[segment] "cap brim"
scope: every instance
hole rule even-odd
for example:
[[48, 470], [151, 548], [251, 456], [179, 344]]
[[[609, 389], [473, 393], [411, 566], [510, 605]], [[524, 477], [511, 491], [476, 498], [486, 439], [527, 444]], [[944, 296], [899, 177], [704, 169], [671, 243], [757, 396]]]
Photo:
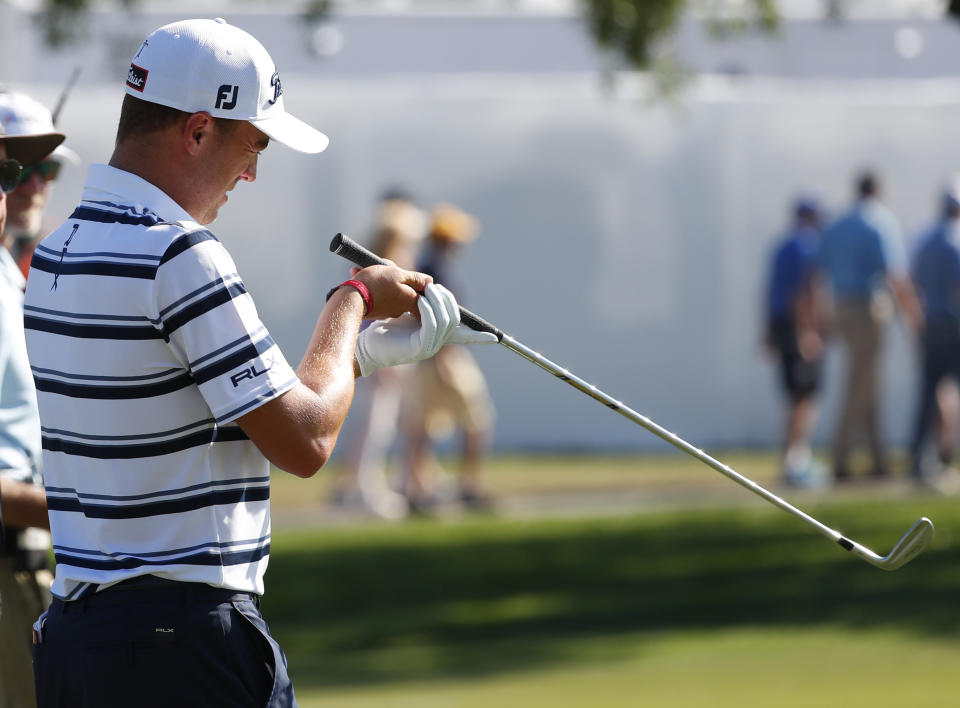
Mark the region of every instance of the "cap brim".
[[0, 139], [6, 143], [7, 157], [15, 159], [25, 167], [35, 164], [52, 153], [65, 140], [65, 135], [61, 133], [48, 133], [46, 134], [22, 135], [15, 136], [7, 135], [0, 135]]
[[297, 151], [312, 154], [319, 153], [326, 149], [329, 143], [329, 139], [326, 135], [286, 112], [276, 112], [268, 116], [248, 121], [271, 138]]

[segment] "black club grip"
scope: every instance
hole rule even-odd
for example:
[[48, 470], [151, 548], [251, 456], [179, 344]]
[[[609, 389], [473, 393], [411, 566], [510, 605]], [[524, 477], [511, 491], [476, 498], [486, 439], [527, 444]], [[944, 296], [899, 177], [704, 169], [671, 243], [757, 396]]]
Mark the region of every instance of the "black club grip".
[[[373, 265], [385, 265], [389, 263], [340, 232], [333, 237], [330, 246], [330, 251], [361, 267], [367, 267]], [[473, 330], [495, 334], [498, 341], [502, 341], [504, 335], [501, 330], [465, 308], [460, 307], [461, 322]]]

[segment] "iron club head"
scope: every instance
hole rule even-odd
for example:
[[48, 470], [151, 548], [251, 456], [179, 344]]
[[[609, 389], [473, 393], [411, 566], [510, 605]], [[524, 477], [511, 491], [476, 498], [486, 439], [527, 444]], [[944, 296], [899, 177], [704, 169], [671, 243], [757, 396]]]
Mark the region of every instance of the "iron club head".
[[850, 544], [848, 550], [852, 550], [873, 565], [885, 570], [894, 570], [900, 568], [918, 555], [928, 545], [934, 534], [934, 526], [930, 519], [923, 517], [917, 521], [897, 543], [887, 556], [882, 557], [860, 545], [841, 538], [840, 545], [847, 547], [844, 541]]

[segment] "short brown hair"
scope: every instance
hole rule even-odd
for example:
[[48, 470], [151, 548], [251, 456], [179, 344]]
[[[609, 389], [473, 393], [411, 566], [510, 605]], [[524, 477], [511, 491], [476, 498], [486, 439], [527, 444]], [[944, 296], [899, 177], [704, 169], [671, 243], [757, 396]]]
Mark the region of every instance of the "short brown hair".
[[[121, 109], [116, 138], [116, 145], [133, 136], [148, 134], [166, 129], [191, 114], [174, 108], [137, 98], [129, 94], [125, 94]], [[215, 118], [218, 128], [228, 131], [235, 127], [239, 121]]]

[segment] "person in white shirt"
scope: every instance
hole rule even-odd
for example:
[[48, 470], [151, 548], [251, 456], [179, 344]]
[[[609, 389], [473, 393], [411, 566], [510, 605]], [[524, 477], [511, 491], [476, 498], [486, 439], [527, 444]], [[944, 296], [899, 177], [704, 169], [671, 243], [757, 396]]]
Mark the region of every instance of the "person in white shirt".
[[23, 294], [24, 280], [9, 251], [10, 239], [6, 228], [9, 195], [20, 185], [25, 165], [33, 166], [49, 154], [65, 138], [62, 133], [40, 133], [28, 135], [7, 135], [0, 120], [0, 708], [32, 705], [35, 701], [31, 672], [30, 627], [33, 620], [49, 603], [49, 573], [45, 564], [49, 538], [46, 531], [48, 524], [44, 495], [40, 482], [40, 429], [35, 388], [26, 352], [23, 323]]

